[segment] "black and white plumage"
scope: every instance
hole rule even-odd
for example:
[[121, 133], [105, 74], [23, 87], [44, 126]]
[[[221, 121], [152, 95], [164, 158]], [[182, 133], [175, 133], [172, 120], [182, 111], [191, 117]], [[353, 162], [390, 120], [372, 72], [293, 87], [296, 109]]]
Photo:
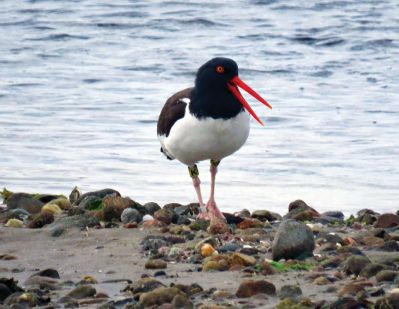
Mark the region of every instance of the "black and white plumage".
[[[205, 160], [211, 160], [211, 195], [206, 207], [209, 214], [219, 217], [223, 217], [214, 200], [215, 177], [217, 170], [217, 166], [221, 160], [238, 150], [245, 142], [249, 134], [249, 125], [250, 117], [247, 110], [258, 122], [262, 123], [238, 90], [238, 86], [244, 89], [267, 106], [272, 107], [238, 77], [238, 66], [232, 59], [218, 57], [209, 61], [199, 68], [195, 82], [195, 87], [185, 89], [175, 94], [167, 100], [160, 114], [157, 127], [157, 132], [161, 145], [161, 151], [170, 159], [176, 159], [188, 166], [198, 198], [200, 205], [204, 205], [202, 198], [196, 163]], [[207, 217], [205, 212], [200, 216]]]

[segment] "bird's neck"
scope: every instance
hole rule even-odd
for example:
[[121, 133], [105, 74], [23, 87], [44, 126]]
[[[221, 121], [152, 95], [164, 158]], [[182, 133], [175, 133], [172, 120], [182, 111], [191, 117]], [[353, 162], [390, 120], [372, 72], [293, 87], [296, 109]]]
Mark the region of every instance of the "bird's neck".
[[203, 85], [197, 84], [193, 91], [189, 108], [191, 114], [192, 114], [198, 118], [206, 118], [208, 117], [216, 119], [228, 119], [236, 116], [243, 111], [243, 106], [228, 89], [227, 86], [220, 87], [220, 85], [208, 84]]

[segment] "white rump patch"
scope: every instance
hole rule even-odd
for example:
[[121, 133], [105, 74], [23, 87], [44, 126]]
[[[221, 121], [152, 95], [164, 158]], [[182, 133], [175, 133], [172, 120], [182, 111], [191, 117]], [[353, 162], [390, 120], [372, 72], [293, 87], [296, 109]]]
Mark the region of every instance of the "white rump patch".
[[183, 98], [179, 100], [183, 102], [187, 104], [188, 104], [192, 101], [188, 98]]

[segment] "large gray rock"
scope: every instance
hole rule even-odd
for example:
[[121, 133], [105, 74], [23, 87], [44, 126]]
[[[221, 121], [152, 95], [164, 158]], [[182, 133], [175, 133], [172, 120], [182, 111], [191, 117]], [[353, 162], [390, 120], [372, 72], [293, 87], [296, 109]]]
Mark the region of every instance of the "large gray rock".
[[20, 208], [18, 209], [23, 209], [27, 211], [31, 214], [37, 213], [41, 211], [41, 207], [45, 204], [39, 200], [35, 198], [33, 198], [31, 194], [23, 193], [14, 193], [13, 195], [8, 198], [6, 202], [8, 211], [9, 210], [14, 209]]
[[125, 224], [136, 222], [134, 223], [139, 223], [142, 221], [143, 217], [143, 216], [138, 210], [131, 208], [127, 208], [125, 209], [124, 209], [121, 215], [121, 222]]
[[78, 228], [82, 229], [86, 227], [93, 227], [99, 224], [99, 222], [97, 218], [90, 216], [86, 214], [81, 214], [83, 215], [68, 216], [68, 217], [61, 218], [56, 221], [47, 227], [50, 232], [50, 236], [57, 237], [61, 235], [67, 230], [71, 228]]
[[122, 195], [117, 191], [113, 189], [107, 188], [105, 189], [100, 190], [96, 191], [88, 192], [79, 196], [79, 198], [75, 201], [74, 205], [79, 205], [81, 201], [82, 201], [89, 196], [94, 196], [102, 199], [108, 195], [114, 195], [119, 197]]
[[279, 227], [275, 236], [272, 246], [272, 255], [274, 260], [287, 259], [296, 259], [308, 257], [313, 255], [313, 251], [315, 247], [315, 243], [314, 239], [313, 234], [310, 228], [303, 223], [292, 219], [289, 219], [282, 222]]

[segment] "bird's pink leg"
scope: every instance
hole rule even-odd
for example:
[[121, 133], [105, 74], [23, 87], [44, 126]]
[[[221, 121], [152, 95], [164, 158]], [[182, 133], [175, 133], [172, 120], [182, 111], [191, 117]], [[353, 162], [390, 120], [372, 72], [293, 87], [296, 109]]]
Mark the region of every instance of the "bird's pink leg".
[[199, 178], [199, 173], [197, 165], [193, 165], [188, 167], [190, 176], [191, 176], [193, 184], [194, 187], [196, 192], [200, 207], [200, 212], [197, 217], [199, 219], [209, 220], [209, 216], [206, 210], [205, 204], [204, 204], [201, 192], [200, 186], [201, 182]]
[[209, 214], [212, 216], [219, 218], [224, 220], [226, 218], [224, 216], [216, 204], [214, 194], [215, 196], [215, 180], [217, 172], [217, 166], [219, 165], [220, 161], [211, 160], [210, 173], [211, 171], [211, 188], [210, 197], [208, 202], [206, 206]]

